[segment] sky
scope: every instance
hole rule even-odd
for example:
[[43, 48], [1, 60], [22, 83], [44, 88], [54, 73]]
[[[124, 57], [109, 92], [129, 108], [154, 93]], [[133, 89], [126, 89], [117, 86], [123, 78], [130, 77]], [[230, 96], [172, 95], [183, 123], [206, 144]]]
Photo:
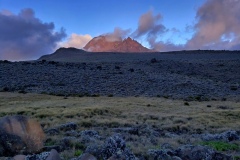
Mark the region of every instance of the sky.
[[137, 0], [69, 0], [71, 1], [61, 0], [0, 0], [0, 60], [7, 60], [16, 61], [36, 59], [43, 55], [53, 53], [58, 47], [69, 47], [82, 48], [94, 37], [101, 35], [110, 35], [113, 37], [118, 37], [125, 38], [130, 37], [136, 40], [146, 47], [160, 51], [193, 50], [201, 49], [222, 50], [240, 50], [240, 0]]

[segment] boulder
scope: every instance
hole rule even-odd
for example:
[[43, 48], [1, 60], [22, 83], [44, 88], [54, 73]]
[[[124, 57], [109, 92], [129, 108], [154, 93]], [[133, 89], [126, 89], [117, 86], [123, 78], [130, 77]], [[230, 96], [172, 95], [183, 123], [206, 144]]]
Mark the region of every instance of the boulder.
[[12, 158], [15, 160], [25, 160], [26, 156], [24, 155], [17, 155]]
[[61, 160], [59, 153], [54, 149], [52, 149], [49, 155], [46, 160]]
[[125, 157], [122, 155], [114, 155], [109, 158], [107, 159], [110, 160], [125, 160]]
[[40, 124], [36, 121], [25, 116], [20, 115], [16, 115], [14, 116], [6, 116], [0, 119], [0, 156], [10, 156], [18, 154], [27, 153], [34, 153], [38, 152], [42, 149], [44, 142], [45, 139], [45, 135]]

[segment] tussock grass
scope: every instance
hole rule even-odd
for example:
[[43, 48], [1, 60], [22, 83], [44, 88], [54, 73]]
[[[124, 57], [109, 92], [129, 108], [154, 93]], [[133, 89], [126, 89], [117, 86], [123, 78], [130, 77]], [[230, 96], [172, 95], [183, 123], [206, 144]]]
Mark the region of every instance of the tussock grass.
[[[69, 97], [65, 100], [64, 97], [46, 95], [32, 94], [7, 93], [0, 92], [0, 116], [19, 114], [29, 116], [35, 118], [43, 124], [45, 128], [68, 122], [77, 122], [81, 128], [102, 127], [112, 128], [116, 127], [131, 126], [138, 124], [146, 124], [154, 126], [161, 129], [173, 130], [174, 131], [184, 129], [194, 132], [198, 131], [219, 132], [229, 129], [235, 129], [237, 130], [240, 125], [240, 102], [224, 101], [210, 101], [204, 102], [192, 101], [190, 106], [184, 104], [184, 101], [161, 98], [137, 97]], [[228, 106], [228, 109], [222, 109], [217, 106]], [[211, 105], [211, 108], [206, 106]]]

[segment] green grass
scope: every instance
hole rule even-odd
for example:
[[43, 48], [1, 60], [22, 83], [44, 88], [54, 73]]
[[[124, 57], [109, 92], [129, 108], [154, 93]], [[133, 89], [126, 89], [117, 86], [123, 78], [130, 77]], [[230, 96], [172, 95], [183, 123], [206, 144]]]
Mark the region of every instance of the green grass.
[[236, 151], [240, 149], [240, 148], [238, 144], [230, 143], [219, 141], [205, 141], [207, 142], [203, 142], [200, 144], [209, 146], [211, 147], [218, 151]]
[[81, 150], [75, 150], [74, 156], [78, 157], [79, 156], [84, 152]]

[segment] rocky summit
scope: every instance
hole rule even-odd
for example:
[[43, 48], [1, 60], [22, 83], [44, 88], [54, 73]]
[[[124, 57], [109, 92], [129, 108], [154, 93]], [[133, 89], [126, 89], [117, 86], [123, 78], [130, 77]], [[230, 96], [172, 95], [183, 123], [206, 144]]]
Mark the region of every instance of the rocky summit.
[[93, 38], [91, 41], [88, 42], [84, 48], [86, 50], [92, 52], [152, 52], [154, 51], [142, 46], [141, 44], [134, 40], [129, 37], [126, 39], [122, 40], [122, 38], [118, 38], [107, 36], [108, 35], [104, 36], [102, 36], [104, 35]]

